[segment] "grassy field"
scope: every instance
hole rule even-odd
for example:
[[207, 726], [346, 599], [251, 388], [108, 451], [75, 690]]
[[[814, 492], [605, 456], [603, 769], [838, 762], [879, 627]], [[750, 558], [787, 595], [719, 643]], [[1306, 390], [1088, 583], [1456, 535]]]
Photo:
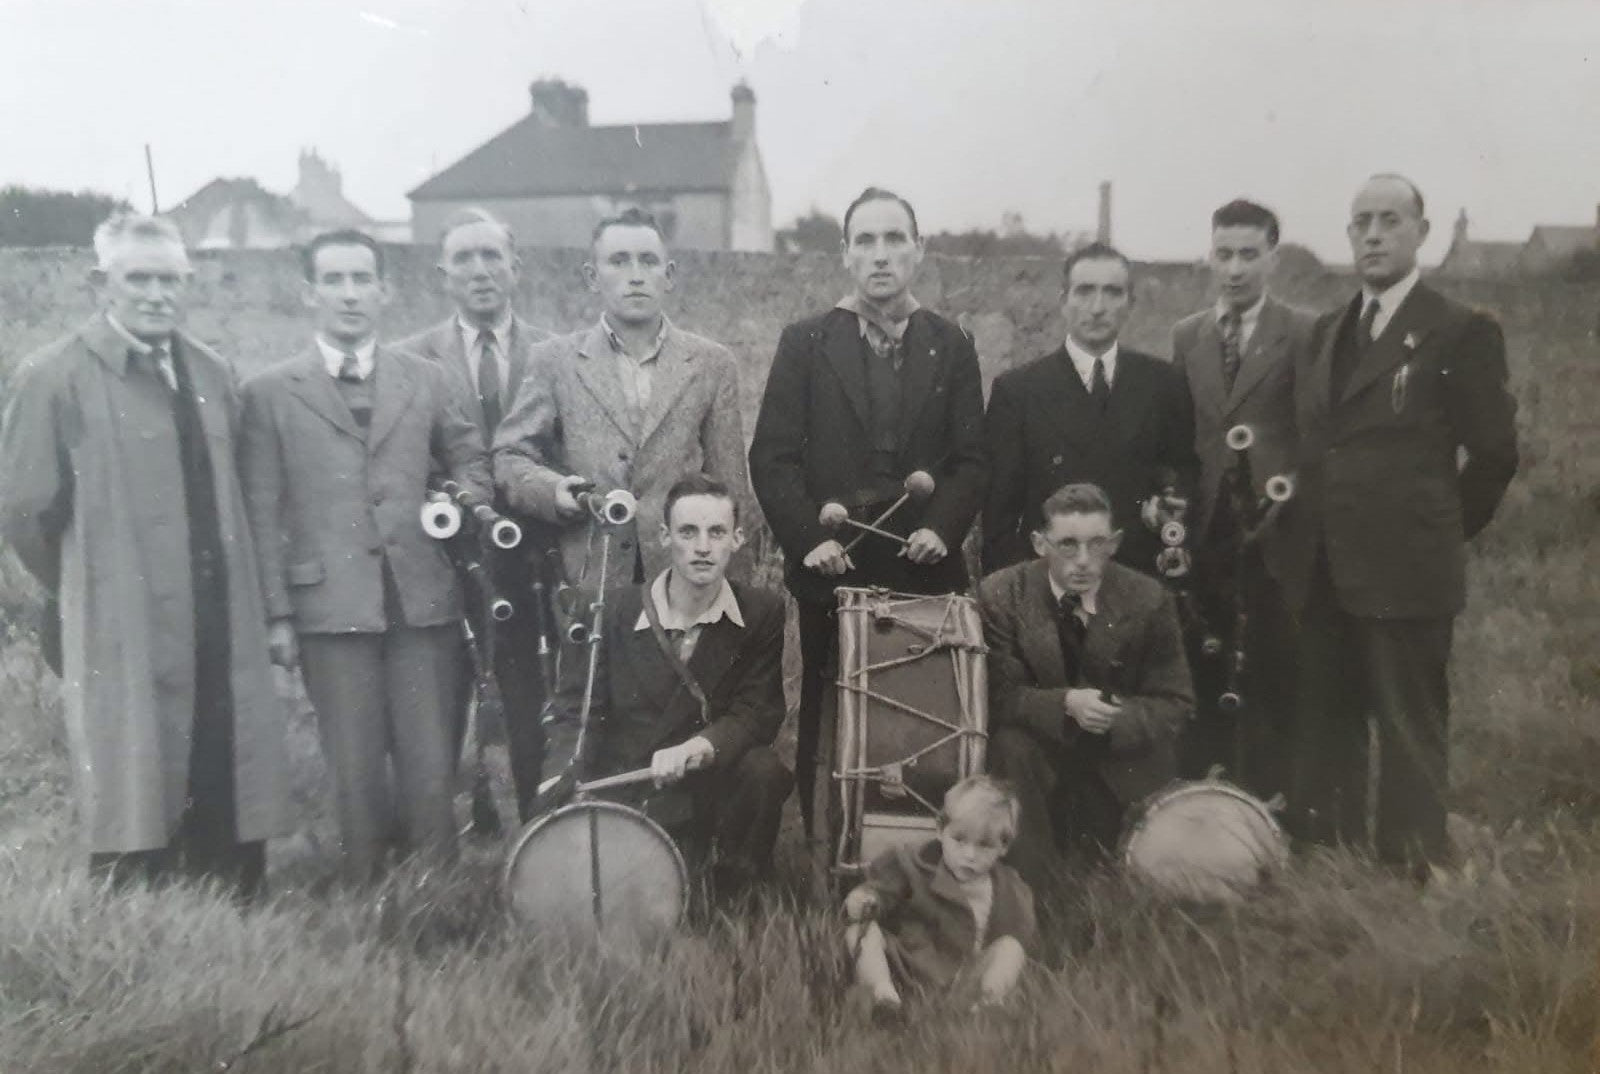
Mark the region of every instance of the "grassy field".
[[1526, 454], [1523, 470], [1473, 561], [1471, 601], [1455, 635], [1453, 771], [1463, 867], [1419, 893], [1348, 855], [1309, 855], [1260, 898], [1234, 911], [1163, 905], [1111, 875], [1078, 890], [1052, 892], [1051, 950], [1011, 1008], [977, 1017], [939, 1006], [915, 1012], [907, 1027], [875, 1028], [841, 987], [848, 977], [832, 908], [808, 906], [792, 834], [783, 845], [784, 888], [748, 917], [705, 922], [651, 954], [563, 950], [520, 933], [506, 920], [496, 887], [502, 847], [475, 843], [449, 876], [402, 871], [377, 891], [327, 893], [330, 847], [313, 732], [303, 715], [293, 729], [303, 832], [273, 847], [272, 899], [244, 915], [203, 888], [112, 895], [86, 881], [75, 845], [56, 684], [41, 667], [29, 630], [32, 593], [9, 557], [0, 558], [0, 1072], [198, 1071], [695, 1071], [699, 1074], [770, 1071], [1421, 1072], [1573, 1072], [1594, 1070], [1600, 897], [1600, 590], [1594, 551], [1600, 520], [1600, 348], [1589, 334], [1594, 309], [1555, 296], [1503, 304]]

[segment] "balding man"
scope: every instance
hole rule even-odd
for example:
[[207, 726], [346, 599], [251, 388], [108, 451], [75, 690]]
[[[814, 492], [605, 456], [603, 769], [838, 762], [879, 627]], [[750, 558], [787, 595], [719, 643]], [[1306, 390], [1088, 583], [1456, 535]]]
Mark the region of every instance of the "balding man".
[[[444, 369], [461, 410], [477, 423], [488, 446], [527, 373], [531, 349], [551, 334], [519, 317], [512, 304], [522, 264], [510, 228], [483, 209], [468, 208], [448, 218], [441, 232], [437, 275], [455, 310], [442, 322], [394, 345], [429, 358]], [[474, 632], [479, 639], [488, 639], [505, 721], [511, 771], [522, 821], [529, 819], [542, 766], [544, 740], [540, 719], [547, 688], [539, 666], [539, 629], [545, 611], [534, 607], [533, 582], [541, 569], [550, 534], [538, 528], [528, 534], [527, 548], [488, 558], [496, 591], [510, 599], [514, 612], [510, 620], [494, 621], [472, 587], [465, 589]], [[464, 729], [464, 706], [457, 722], [457, 735]]]
[[1377, 175], [1363, 184], [1352, 202], [1348, 233], [1362, 290], [1342, 307], [1323, 316], [1295, 384], [1301, 479], [1286, 545], [1284, 589], [1302, 624], [1294, 812], [1304, 836], [1319, 842], [1365, 844], [1369, 716], [1376, 720], [1380, 759], [1375, 841], [1378, 859], [1421, 880], [1451, 856], [1446, 830], [1449, 660], [1453, 622], [1465, 601], [1465, 543], [1488, 525], [1519, 462], [1502, 332], [1492, 317], [1452, 301], [1420, 282], [1416, 253], [1429, 231], [1421, 191], [1400, 175]]
[[264, 874], [264, 839], [286, 832], [288, 816], [285, 708], [274, 692], [252, 541], [234, 462], [239, 409], [232, 369], [217, 355], [177, 327], [192, 273], [180, 234], [169, 221], [125, 213], [105, 221], [94, 236], [100, 313], [72, 334], [24, 360], [14, 378], [0, 438], [0, 534], [49, 593], [59, 598], [65, 718], [92, 870], [117, 882], [182, 873], [220, 877], [245, 897], [258, 892]]

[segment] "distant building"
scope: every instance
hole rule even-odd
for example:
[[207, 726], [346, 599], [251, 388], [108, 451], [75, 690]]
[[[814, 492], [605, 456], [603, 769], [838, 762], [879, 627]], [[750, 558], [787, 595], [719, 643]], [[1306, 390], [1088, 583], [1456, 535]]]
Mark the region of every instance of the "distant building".
[[538, 80], [530, 86], [530, 114], [411, 191], [413, 234], [418, 242], [431, 242], [451, 213], [468, 206], [482, 206], [508, 222], [521, 243], [538, 246], [586, 246], [595, 222], [635, 206], [653, 213], [674, 246], [687, 249], [768, 251], [774, 247], [769, 188], [755, 136], [755, 93], [743, 82], [732, 90], [732, 114], [729, 121], [589, 126], [587, 91], [557, 80]]
[[1519, 271], [1526, 276], [1550, 275], [1559, 273], [1569, 266], [1579, 254], [1600, 248], [1600, 219], [1595, 225], [1585, 226], [1543, 225], [1536, 226], [1524, 246], [1519, 261]]
[[300, 244], [319, 231], [344, 227], [359, 228], [384, 241], [409, 242], [410, 236], [407, 224], [376, 221], [343, 196], [341, 173], [314, 150], [302, 150], [298, 160], [298, 182], [287, 196], [266, 191], [254, 178], [214, 179], [166, 213], [182, 230], [187, 244], [193, 250], [282, 248]]
[[1524, 244], [1517, 242], [1471, 240], [1469, 236], [1469, 220], [1465, 207], [1459, 213], [1454, 226], [1452, 242], [1436, 271], [1440, 276], [1464, 279], [1502, 279], [1517, 276]]

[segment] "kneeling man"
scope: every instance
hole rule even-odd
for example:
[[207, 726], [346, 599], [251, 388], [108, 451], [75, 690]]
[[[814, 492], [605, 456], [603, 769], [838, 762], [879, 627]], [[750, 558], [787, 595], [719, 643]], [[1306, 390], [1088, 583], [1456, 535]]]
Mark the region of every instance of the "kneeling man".
[[[785, 713], [782, 673], [785, 613], [781, 595], [727, 580], [729, 560], [744, 542], [736, 497], [726, 484], [701, 473], [679, 479], [666, 493], [659, 539], [669, 556], [669, 567], [647, 584], [607, 592], [589, 727], [577, 773], [588, 780], [649, 766], [655, 778], [639, 806], [668, 830], [694, 867], [712, 860], [718, 884], [739, 885], [766, 875], [792, 777], [771, 748]], [[548, 729], [556, 769], [576, 748], [587, 670], [586, 652], [572, 647], [566, 651]]]
[[1061, 864], [1060, 850], [1081, 864], [1097, 861], [1117, 842], [1126, 808], [1164, 785], [1175, 775], [1174, 742], [1179, 727], [1193, 713], [1193, 691], [1173, 601], [1159, 582], [1112, 561], [1122, 537], [1112, 526], [1112, 508], [1105, 493], [1093, 484], [1070, 484], [1053, 493], [1042, 505], [1043, 525], [1030, 535], [1037, 558], [1004, 569], [984, 579], [979, 596], [989, 654], [988, 674], [991, 730], [987, 756], [994, 773], [1014, 781], [1022, 813], [1009, 860], [1035, 886]]

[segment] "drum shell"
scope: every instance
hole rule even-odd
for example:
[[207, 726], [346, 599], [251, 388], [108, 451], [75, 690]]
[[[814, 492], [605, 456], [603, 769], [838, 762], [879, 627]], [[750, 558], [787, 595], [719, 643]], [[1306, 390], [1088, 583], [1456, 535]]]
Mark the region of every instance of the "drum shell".
[[[896, 842], [926, 839], [945, 792], [961, 778], [984, 771], [987, 724], [987, 689], [982, 627], [975, 600], [963, 595], [919, 596], [845, 587], [838, 590], [839, 656], [838, 714], [835, 732], [834, 777], [841, 804], [840, 829], [835, 832], [835, 870], [849, 874], [859, 870], [873, 851]], [[908, 793], [899, 794], [871, 774], [897, 770]]]
[[[531, 927], [539, 937], [620, 942], [647, 942], [667, 934], [682, 922], [688, 903], [688, 875], [681, 853], [660, 825], [638, 810], [610, 800], [577, 801], [527, 823], [515, 840], [504, 869], [503, 882], [508, 908], [515, 919]], [[599, 900], [595, 898], [594, 878], [599, 877]]]
[[1175, 784], [1153, 795], [1136, 811], [1136, 819], [1122, 837], [1118, 857], [1128, 872], [1164, 896], [1201, 902], [1236, 902], [1286, 865], [1289, 854], [1288, 840], [1267, 805], [1237, 787], [1217, 779]]

